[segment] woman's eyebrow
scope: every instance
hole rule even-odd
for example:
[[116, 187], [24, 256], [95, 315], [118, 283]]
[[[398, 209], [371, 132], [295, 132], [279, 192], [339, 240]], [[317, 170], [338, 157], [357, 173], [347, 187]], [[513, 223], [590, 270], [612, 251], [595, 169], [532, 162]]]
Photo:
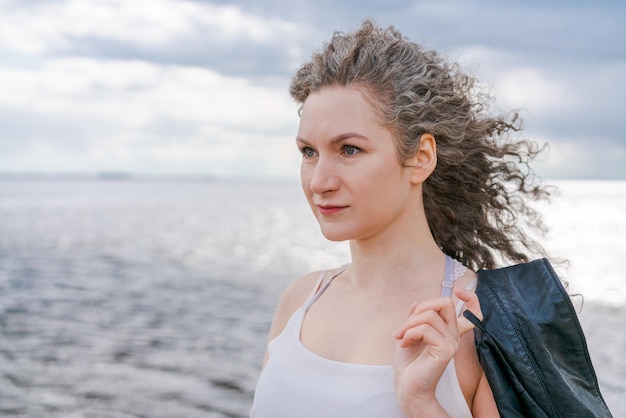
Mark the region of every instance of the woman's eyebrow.
[[[338, 135], [334, 137], [330, 140], [330, 144], [336, 144], [351, 138], [357, 138], [365, 140], [369, 140], [367, 137], [361, 134], [352, 132], [346, 132], [348, 133], [343, 133]], [[301, 137], [296, 137], [296, 142], [307, 144], [309, 144], [309, 141]]]
[[338, 135], [331, 139], [330, 143], [333, 144], [339, 143], [347, 139], [353, 138], [357, 138], [367, 140], [369, 139], [365, 136], [361, 134], [352, 132], [346, 132], [348, 133], [343, 133]]

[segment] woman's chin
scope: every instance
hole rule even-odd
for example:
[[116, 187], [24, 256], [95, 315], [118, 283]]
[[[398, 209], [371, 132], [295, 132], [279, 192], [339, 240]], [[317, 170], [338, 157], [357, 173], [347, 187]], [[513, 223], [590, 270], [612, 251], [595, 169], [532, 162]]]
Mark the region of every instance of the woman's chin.
[[340, 231], [331, 229], [327, 229], [321, 228], [321, 231], [324, 237], [328, 240], [334, 242], [339, 242], [346, 241], [352, 239], [352, 237], [345, 231]]

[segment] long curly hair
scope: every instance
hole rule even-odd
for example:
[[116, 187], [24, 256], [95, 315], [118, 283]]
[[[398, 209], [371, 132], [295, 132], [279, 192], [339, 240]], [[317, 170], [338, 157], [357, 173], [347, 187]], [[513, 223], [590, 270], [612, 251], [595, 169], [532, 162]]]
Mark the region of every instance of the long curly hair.
[[393, 132], [399, 159], [402, 164], [417, 153], [422, 134], [429, 133], [435, 137], [437, 146], [437, 167], [423, 185], [423, 198], [427, 220], [434, 239], [443, 251], [473, 269], [491, 269], [510, 262], [524, 262], [544, 252], [540, 245], [526, 234], [525, 227], [540, 233], [546, 232], [539, 214], [529, 205], [529, 201], [549, 198], [550, 191], [535, 176], [529, 164], [541, 150], [536, 142], [512, 138], [511, 134], [523, 128], [517, 111], [496, 116], [489, 113], [490, 94], [479, 87], [477, 81], [464, 73], [458, 64], [449, 64], [438, 54], [406, 39], [393, 27], [382, 28], [367, 20], [353, 33], [336, 32], [330, 41], [296, 72], [290, 86], [290, 94], [301, 105], [311, 93], [329, 86], [356, 86], [362, 88], [377, 110], [381, 123]]

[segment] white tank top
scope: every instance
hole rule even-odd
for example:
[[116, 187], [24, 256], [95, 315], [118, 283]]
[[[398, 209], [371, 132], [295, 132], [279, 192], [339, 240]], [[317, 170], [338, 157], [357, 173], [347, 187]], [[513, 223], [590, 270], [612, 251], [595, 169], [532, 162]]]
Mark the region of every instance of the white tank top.
[[[335, 275], [318, 291], [323, 275], [303, 306], [296, 310], [281, 333], [268, 344], [269, 357], [258, 381], [250, 418], [404, 418], [395, 394], [393, 369], [391, 365], [363, 365], [330, 360], [313, 353], [302, 344], [299, 336], [306, 311], [328, 287]], [[472, 415], [460, 388], [453, 358], [446, 368], [436, 388], [436, 397], [446, 412], [453, 418], [464, 418]], [[449, 296], [453, 282], [464, 273], [465, 267], [449, 258], [446, 264], [446, 277], [443, 283], [442, 296]], [[463, 305], [462, 301], [456, 308], [458, 317]], [[468, 288], [475, 286], [474, 281]]]

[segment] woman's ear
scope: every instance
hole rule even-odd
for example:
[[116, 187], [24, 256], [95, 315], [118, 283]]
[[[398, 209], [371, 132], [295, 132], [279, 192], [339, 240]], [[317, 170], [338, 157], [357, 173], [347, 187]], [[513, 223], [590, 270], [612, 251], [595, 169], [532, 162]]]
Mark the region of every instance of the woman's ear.
[[413, 183], [423, 183], [435, 169], [437, 162], [436, 141], [433, 135], [429, 133], [423, 133], [420, 138], [418, 149], [414, 157], [407, 161], [407, 166], [412, 167], [412, 176], [411, 178]]

